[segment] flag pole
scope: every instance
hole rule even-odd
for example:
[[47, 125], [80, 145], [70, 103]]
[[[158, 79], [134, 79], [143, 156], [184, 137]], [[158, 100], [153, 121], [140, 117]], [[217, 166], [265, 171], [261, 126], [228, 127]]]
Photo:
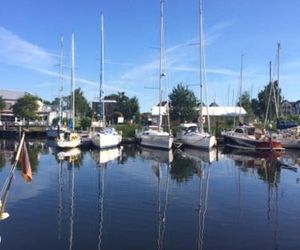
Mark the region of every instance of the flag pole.
[[6, 212], [4, 212], [5, 207], [7, 200], [8, 195], [11, 184], [13, 179], [14, 173], [15, 170], [20, 157], [22, 147], [24, 143], [25, 135], [25, 133], [23, 133], [21, 140], [19, 144], [17, 152], [14, 163], [5, 182], [1, 191], [0, 208], [0, 220], [6, 219], [10, 215]]

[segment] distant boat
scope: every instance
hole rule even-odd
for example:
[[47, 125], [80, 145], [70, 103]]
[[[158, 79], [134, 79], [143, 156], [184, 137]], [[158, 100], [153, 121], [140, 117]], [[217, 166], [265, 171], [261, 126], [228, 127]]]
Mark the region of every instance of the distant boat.
[[104, 98], [103, 94], [104, 74], [104, 18], [102, 13], [101, 15], [101, 63], [100, 82], [99, 103], [103, 102], [102, 103], [102, 121], [99, 121], [99, 126], [98, 131], [94, 131], [91, 137], [91, 142], [92, 140], [93, 145], [101, 149], [106, 148], [114, 147], [118, 146], [121, 142], [122, 138], [122, 135], [118, 133], [115, 129], [110, 127], [106, 127], [105, 115]]
[[[162, 124], [162, 114], [161, 110], [162, 100], [162, 79], [166, 77], [166, 75], [164, 67], [165, 65], [162, 60], [165, 55], [164, 46], [164, 27], [163, 29], [164, 9], [163, 0], [161, 0], [160, 3], [160, 63], [159, 86], [159, 114], [158, 129], [150, 129], [144, 132], [140, 135], [141, 145], [151, 147], [163, 149], [169, 149], [172, 147], [173, 143], [173, 137], [171, 133], [163, 131]], [[167, 113], [169, 112], [167, 107]]]
[[74, 148], [79, 146], [81, 142], [80, 136], [75, 132], [74, 133], [75, 125], [75, 95], [74, 91], [75, 77], [75, 69], [74, 48], [74, 33], [72, 33], [71, 42], [71, 90], [72, 102], [71, 106], [72, 116], [71, 122], [72, 132], [68, 131], [60, 131], [57, 140], [56, 138], [57, 146], [60, 148]]

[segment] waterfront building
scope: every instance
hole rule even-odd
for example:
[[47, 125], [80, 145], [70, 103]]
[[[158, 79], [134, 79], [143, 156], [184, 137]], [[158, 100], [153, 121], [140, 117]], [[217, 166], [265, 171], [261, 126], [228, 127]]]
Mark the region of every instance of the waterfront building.
[[[29, 93], [24, 91], [8, 90], [0, 90], [0, 96], [1, 96], [5, 103], [5, 108], [0, 113], [1, 121], [6, 123], [9, 124], [20, 124], [21, 121], [18, 121], [17, 117], [14, 116], [13, 112], [12, 107], [16, 102], [18, 99], [23, 97], [27, 94], [31, 94]], [[40, 118], [39, 121], [31, 121], [40, 125], [44, 125], [46, 126], [51, 125], [52, 121], [57, 117], [58, 117], [58, 114], [51, 105], [45, 105], [42, 101], [38, 101], [39, 108], [38, 109], [37, 114]]]

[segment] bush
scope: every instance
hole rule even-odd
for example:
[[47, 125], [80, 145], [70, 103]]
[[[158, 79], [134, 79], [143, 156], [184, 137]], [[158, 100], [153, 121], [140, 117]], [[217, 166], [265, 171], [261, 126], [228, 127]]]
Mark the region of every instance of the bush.
[[118, 125], [116, 126], [116, 130], [121, 131], [122, 131], [122, 136], [125, 138], [131, 138], [135, 136], [135, 130], [140, 128], [142, 126], [135, 124], [121, 124], [123, 125]]
[[80, 127], [84, 130], [85, 130], [89, 127], [91, 126], [91, 119], [89, 117], [85, 117], [81, 119], [80, 122]]

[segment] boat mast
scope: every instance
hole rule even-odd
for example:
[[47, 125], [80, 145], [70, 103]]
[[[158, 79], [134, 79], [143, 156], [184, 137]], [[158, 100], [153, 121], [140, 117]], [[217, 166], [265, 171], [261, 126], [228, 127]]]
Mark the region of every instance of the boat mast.
[[242, 94], [243, 78], [243, 56], [245, 55], [241, 54], [241, 61], [240, 76], [240, 84], [239, 99], [239, 122], [241, 122], [241, 117], [242, 101]]
[[200, 85], [200, 101], [199, 114], [199, 118], [198, 122], [199, 130], [202, 134], [203, 131], [203, 116], [202, 112], [203, 98], [202, 94], [203, 86], [203, 71], [202, 73], [203, 67], [203, 50], [202, 31], [203, 24], [202, 15], [202, 9], [203, 5], [202, 0], [199, 0], [199, 42], [200, 50], [199, 49], [200, 56], [199, 65], [200, 71], [199, 69]]
[[61, 126], [62, 122], [62, 100], [63, 84], [63, 55], [64, 57], [63, 50], [63, 37], [61, 34], [61, 44], [60, 42], [61, 47], [60, 62], [60, 68], [59, 75], [60, 87], [59, 104], [59, 118], [58, 125]]
[[279, 87], [279, 78], [280, 70], [279, 72], [280, 66], [280, 54], [281, 44], [282, 43], [278, 42], [277, 47], [277, 98], [275, 100], [277, 99], [278, 115], [277, 119], [278, 117], [279, 119], [280, 113], [280, 102]]
[[269, 96], [267, 106], [265, 117], [264, 126], [266, 128], [269, 112], [270, 105], [272, 93], [273, 88], [272, 75], [272, 64], [270, 60], [269, 65], [269, 83], [270, 87], [269, 89], [270, 93], [269, 91]]
[[158, 125], [160, 130], [162, 126], [161, 101], [162, 103], [162, 78], [166, 76], [166, 74], [163, 70], [163, 64], [164, 40], [164, 0], [160, 0], [160, 67], [159, 86], [159, 118]]
[[72, 129], [74, 132], [75, 126], [75, 95], [74, 91], [75, 79], [75, 66], [74, 49], [74, 33], [72, 33], [71, 40], [71, 86], [72, 94], [71, 92], [72, 100]]
[[100, 48], [101, 46], [101, 53], [100, 72], [100, 85], [99, 100], [100, 106], [102, 110], [100, 112], [100, 121], [102, 117], [103, 126], [105, 127], [105, 109], [103, 92], [104, 74], [104, 17], [102, 12], [101, 14], [101, 37], [100, 39], [101, 43]]

